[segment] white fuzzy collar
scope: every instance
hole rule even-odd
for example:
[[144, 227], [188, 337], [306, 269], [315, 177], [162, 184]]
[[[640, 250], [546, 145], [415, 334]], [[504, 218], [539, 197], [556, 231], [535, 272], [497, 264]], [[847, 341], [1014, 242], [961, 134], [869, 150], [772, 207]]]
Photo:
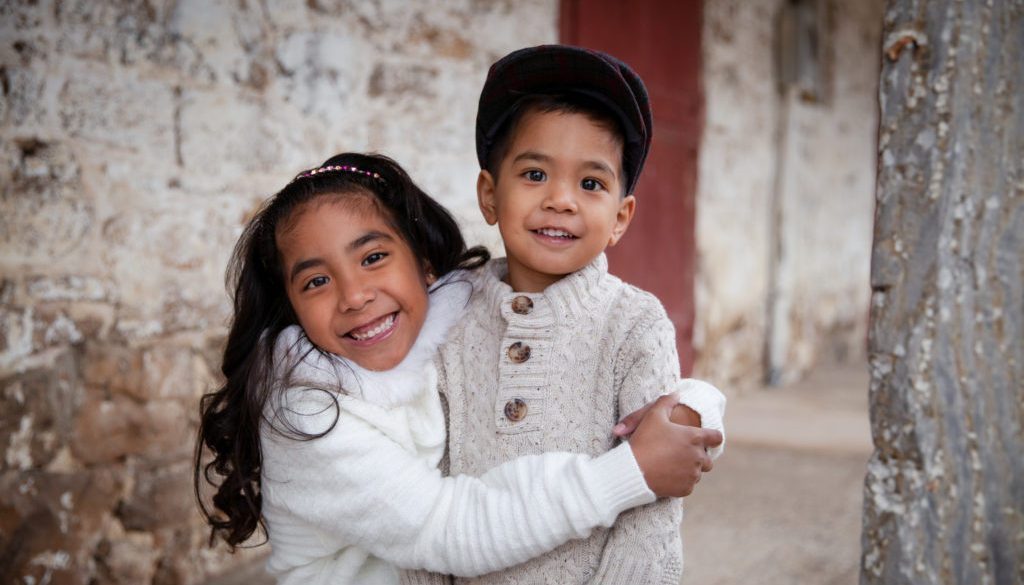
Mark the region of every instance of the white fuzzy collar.
[[345, 358], [317, 350], [310, 342], [299, 325], [290, 326], [281, 332], [275, 344], [275, 365], [279, 377], [286, 377], [286, 386], [306, 386], [334, 390], [386, 407], [391, 407], [411, 402], [424, 388], [424, 367], [432, 361], [450, 328], [464, 312], [473, 286], [461, 277], [462, 271], [453, 271], [430, 288], [428, 313], [420, 333], [406, 357], [393, 369], [382, 371], [368, 370]]

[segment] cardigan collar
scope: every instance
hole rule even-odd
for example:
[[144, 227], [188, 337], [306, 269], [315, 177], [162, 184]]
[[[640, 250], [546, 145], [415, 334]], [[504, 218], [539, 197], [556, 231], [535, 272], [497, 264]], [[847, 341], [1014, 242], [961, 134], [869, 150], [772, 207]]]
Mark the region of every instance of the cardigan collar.
[[553, 313], [571, 318], [584, 312], [590, 312], [608, 297], [605, 293], [613, 284], [615, 278], [607, 273], [608, 266], [605, 254], [601, 253], [591, 263], [577, 271], [569, 274], [547, 287], [543, 292], [537, 293], [516, 292], [504, 280], [508, 274], [507, 258], [497, 258], [490, 261], [484, 268], [476, 283], [484, 295], [488, 306], [506, 306], [517, 296], [525, 296], [534, 300], [543, 299], [550, 305]]

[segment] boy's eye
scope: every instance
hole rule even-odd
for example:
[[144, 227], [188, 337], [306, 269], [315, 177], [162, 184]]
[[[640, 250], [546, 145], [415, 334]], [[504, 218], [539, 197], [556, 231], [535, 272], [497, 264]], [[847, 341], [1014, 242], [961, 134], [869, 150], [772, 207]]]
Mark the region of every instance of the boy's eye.
[[318, 276], [309, 280], [306, 284], [304, 288], [307, 289], [311, 289], [326, 285], [329, 281], [329, 278], [325, 276]]
[[385, 258], [387, 254], [383, 252], [375, 252], [370, 254], [360, 263], [364, 266], [368, 266], [379, 262]]
[[546, 180], [546, 175], [543, 171], [537, 170], [530, 170], [523, 174], [530, 181], [537, 182], [541, 182]]
[[583, 189], [587, 191], [595, 191], [604, 187], [601, 182], [595, 179], [591, 178], [587, 178], [582, 180], [580, 184]]

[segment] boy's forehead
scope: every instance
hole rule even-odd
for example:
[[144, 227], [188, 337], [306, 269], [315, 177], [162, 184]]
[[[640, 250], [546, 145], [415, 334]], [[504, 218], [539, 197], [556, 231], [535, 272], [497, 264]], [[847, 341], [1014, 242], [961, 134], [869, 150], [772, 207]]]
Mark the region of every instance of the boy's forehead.
[[534, 109], [526, 112], [512, 130], [507, 151], [501, 164], [513, 164], [519, 160], [527, 160], [565, 163], [573, 166], [608, 171], [619, 181], [623, 181], [623, 143], [620, 135], [606, 124], [583, 113], [576, 112], [544, 111]]

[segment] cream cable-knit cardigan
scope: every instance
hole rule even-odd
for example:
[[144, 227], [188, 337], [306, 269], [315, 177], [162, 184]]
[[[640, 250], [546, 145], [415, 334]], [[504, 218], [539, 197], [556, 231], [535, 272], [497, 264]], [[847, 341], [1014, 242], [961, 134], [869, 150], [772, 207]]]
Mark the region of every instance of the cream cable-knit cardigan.
[[[468, 288], [465, 283], [453, 282], [433, 289], [426, 322], [410, 354], [393, 371], [369, 372], [350, 362], [314, 351], [299, 327], [287, 328], [274, 348], [278, 373], [288, 379], [266, 413], [269, 424], [279, 428], [288, 425], [308, 433], [327, 432], [323, 437], [302, 441], [276, 432], [265, 422], [261, 430], [263, 511], [272, 551], [266, 567], [283, 584], [396, 584], [396, 566], [425, 568], [446, 573], [476, 575], [520, 562], [550, 549], [571, 538], [586, 537], [594, 526], [609, 526], [620, 511], [654, 500], [627, 445], [594, 458], [560, 453], [521, 458], [474, 478], [469, 476], [442, 478], [437, 466], [445, 446], [445, 426], [432, 358], [452, 322], [464, 314]], [[509, 515], [521, 521], [508, 523]]]
[[[449, 405], [449, 448], [451, 473], [481, 474], [492, 467], [526, 454], [566, 451], [597, 455], [616, 447], [611, 430], [618, 419], [664, 393], [679, 389], [682, 401], [701, 414], [703, 426], [723, 431], [725, 397], [709, 383], [680, 379], [674, 329], [658, 299], [628, 284], [609, 274], [603, 253], [586, 267], [563, 278], [540, 293], [516, 293], [502, 280], [508, 272], [505, 259], [492, 260], [485, 268], [470, 275], [475, 290], [464, 318], [457, 323], [441, 352], [441, 384]], [[489, 585], [495, 584], [652, 583], [678, 585], [682, 569], [682, 548], [679, 529], [682, 518], [682, 500], [665, 499], [622, 514], [610, 530], [598, 530], [587, 540], [574, 540], [539, 558], [475, 579], [456, 579], [458, 584]], [[511, 512], [503, 515], [507, 526], [524, 522]], [[720, 447], [712, 449], [712, 457], [722, 452]]]

